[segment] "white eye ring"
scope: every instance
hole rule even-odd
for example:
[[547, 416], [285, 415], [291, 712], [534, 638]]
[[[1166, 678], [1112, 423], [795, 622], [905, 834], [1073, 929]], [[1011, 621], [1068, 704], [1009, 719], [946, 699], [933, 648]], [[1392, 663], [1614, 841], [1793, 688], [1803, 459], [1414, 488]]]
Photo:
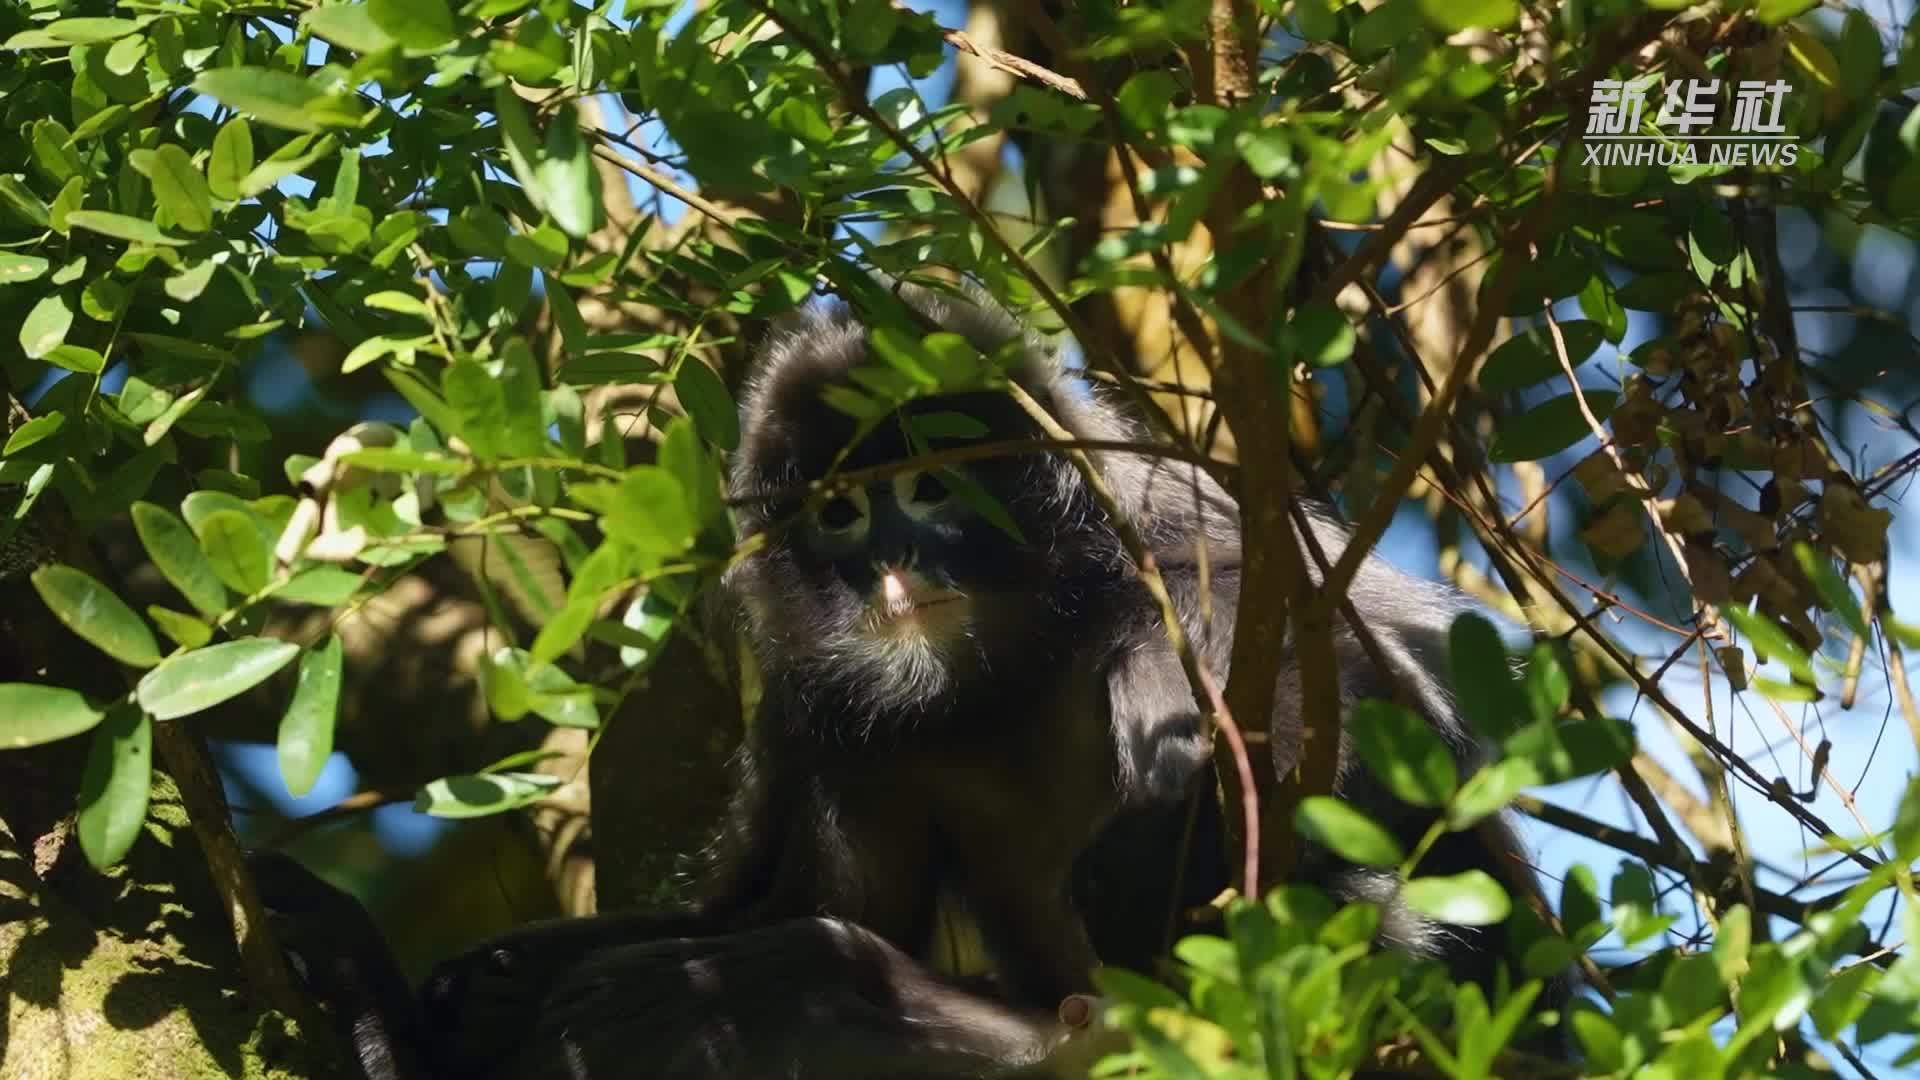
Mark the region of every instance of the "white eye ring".
[[895, 502], [910, 519], [923, 520], [933, 517], [950, 503], [954, 495], [949, 485], [944, 482], [936, 470], [915, 470], [897, 474], [891, 479]]
[[838, 537], [863, 532], [870, 518], [870, 503], [865, 489], [854, 487], [835, 493], [813, 509], [813, 521], [822, 533]]

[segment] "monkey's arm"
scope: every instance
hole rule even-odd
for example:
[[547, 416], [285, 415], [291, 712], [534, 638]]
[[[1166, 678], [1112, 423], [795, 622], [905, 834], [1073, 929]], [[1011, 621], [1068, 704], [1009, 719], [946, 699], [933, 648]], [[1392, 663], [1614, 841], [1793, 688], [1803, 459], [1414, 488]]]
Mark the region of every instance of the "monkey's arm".
[[316, 876], [290, 857], [272, 851], [249, 854], [249, 867], [266, 906], [270, 925], [306, 990], [325, 1006], [341, 1039], [351, 1045], [360, 1076], [368, 1080], [424, 1080], [431, 1075], [423, 1059], [418, 1014], [411, 991], [396, 966], [377, 927], [357, 900]]
[[939, 978], [877, 935], [843, 920], [809, 917], [714, 938], [662, 941], [610, 950], [589, 959], [559, 983], [511, 1074], [515, 1077], [625, 1077], [638, 1069], [663, 1080], [729, 1080], [736, 1077], [860, 1078], [996, 1078], [1068, 1076], [1090, 1042], [1050, 1013], [1015, 1009]]

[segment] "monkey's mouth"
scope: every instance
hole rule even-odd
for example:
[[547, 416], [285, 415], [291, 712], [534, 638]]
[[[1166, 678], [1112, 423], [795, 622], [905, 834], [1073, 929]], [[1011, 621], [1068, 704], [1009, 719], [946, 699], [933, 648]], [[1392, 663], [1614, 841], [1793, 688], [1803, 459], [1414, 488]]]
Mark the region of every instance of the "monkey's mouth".
[[883, 570], [869, 602], [869, 615], [876, 628], [925, 623], [929, 616], [945, 621], [963, 614], [967, 597], [965, 593], [930, 581], [911, 569], [888, 567]]

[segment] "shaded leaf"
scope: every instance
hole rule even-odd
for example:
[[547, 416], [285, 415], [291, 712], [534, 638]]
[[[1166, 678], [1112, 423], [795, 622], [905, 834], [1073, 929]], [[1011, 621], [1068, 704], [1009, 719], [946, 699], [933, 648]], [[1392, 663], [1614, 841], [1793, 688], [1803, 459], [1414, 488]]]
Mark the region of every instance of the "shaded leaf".
[[1445, 803], [1453, 794], [1459, 778], [1451, 751], [1423, 718], [1408, 708], [1376, 699], [1366, 699], [1355, 704], [1346, 726], [1353, 748], [1369, 768], [1395, 796], [1414, 806], [1435, 807]]
[[300, 132], [316, 132], [321, 126], [316, 115], [308, 109], [326, 95], [307, 80], [291, 73], [262, 67], [232, 66], [205, 71], [194, 80], [193, 89], [271, 125]]
[[151, 784], [151, 720], [146, 714], [128, 704], [113, 709], [96, 730], [82, 774], [76, 829], [83, 851], [90, 863], [101, 870], [119, 862], [139, 836], [145, 819]]
[[334, 730], [342, 680], [343, 646], [338, 634], [330, 634], [322, 644], [307, 651], [301, 658], [293, 699], [278, 728], [277, 755], [280, 771], [289, 793], [301, 797], [311, 790], [332, 752]]
[[[1557, 396], [1524, 412], [1507, 417], [1496, 426], [1496, 433], [1488, 453], [1490, 460], [1498, 462], [1532, 461], [1550, 456], [1575, 444], [1593, 433], [1573, 393]], [[1584, 397], [1595, 418], [1603, 423], [1610, 417], [1619, 397], [1617, 392], [1606, 390], [1583, 390]]]

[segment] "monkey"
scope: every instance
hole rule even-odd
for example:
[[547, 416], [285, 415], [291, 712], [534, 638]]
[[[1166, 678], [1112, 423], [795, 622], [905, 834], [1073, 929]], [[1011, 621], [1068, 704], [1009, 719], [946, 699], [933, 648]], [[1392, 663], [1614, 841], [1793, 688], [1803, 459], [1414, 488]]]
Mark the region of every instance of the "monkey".
[[[1198, 663], [1225, 684], [1239, 593], [1240, 534], [1235, 501], [1202, 467], [1139, 453], [1088, 452], [1113, 499], [1110, 512], [1067, 456], [1041, 449], [936, 466], [921, 461], [981, 441], [1038, 442], [1043, 429], [994, 379], [1009, 379], [1078, 440], [1105, 446], [1145, 442], [1143, 422], [1106, 388], [1076, 377], [1040, 339], [981, 294], [894, 288], [911, 319], [958, 335], [994, 363], [968, 388], [919, 397], [857, 420], [844, 393], [877, 386], [869, 326], [846, 305], [810, 305], [773, 330], [741, 395], [742, 434], [727, 481], [742, 531], [764, 537], [723, 579], [761, 671], [764, 694], [739, 756], [737, 790], [703, 876], [704, 900], [686, 912], [605, 914], [522, 927], [441, 965], [415, 1004], [344, 964], [309, 964], [373, 1080], [445, 1078], [1002, 1077], [1075, 1075], [1073, 1026], [1060, 1020], [1060, 1004], [1092, 992], [1091, 971], [1105, 963], [1149, 971], [1167, 951], [1172, 914], [1203, 905], [1227, 886], [1224, 824], [1208, 783], [1212, 735], [1112, 512], [1121, 515], [1153, 556]], [[1348, 592], [1364, 626], [1337, 626], [1342, 701], [1393, 696], [1412, 703], [1470, 771], [1480, 751], [1440, 676], [1459, 595], [1368, 557]], [[1446, 964], [1457, 978], [1490, 982], [1502, 959], [1504, 930], [1440, 924], [1398, 901], [1396, 876], [1311, 851], [1298, 875], [1340, 900], [1378, 903], [1382, 943]], [[1524, 855], [1512, 834], [1495, 827], [1443, 836], [1421, 863], [1426, 874], [1481, 868], [1511, 881]], [[1334, 788], [1412, 845], [1434, 813], [1397, 802], [1342, 745]], [[1291, 770], [1303, 743], [1298, 667], [1285, 665], [1269, 726], [1273, 768]], [[942, 944], [957, 925], [977, 933], [979, 970], [942, 970]], [[311, 917], [290, 920], [291, 949], [366, 958], [370, 950], [315, 940]], [[1348, 537], [1324, 507], [1305, 515], [1325, 559], [1338, 559]]]

